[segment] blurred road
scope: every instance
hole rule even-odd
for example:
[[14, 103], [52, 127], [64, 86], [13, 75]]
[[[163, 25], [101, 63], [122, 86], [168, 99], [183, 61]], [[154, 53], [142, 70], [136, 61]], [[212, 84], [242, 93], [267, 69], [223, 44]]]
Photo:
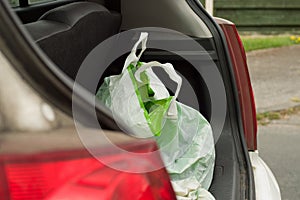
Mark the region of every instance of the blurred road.
[[272, 111], [280, 109], [283, 109], [297, 105], [300, 105], [300, 45], [294, 45], [294, 46], [278, 48], [263, 50], [254, 51], [247, 54], [249, 69], [253, 87], [254, 89], [256, 103], [258, 112]]
[[274, 121], [270, 124], [266, 126], [259, 126], [259, 134], [258, 141], [259, 151], [260, 155], [272, 170], [279, 183], [283, 200], [296, 200], [300, 199], [300, 133], [300, 114], [292, 116], [288, 119]]
[[[247, 56], [250, 74], [255, 95], [255, 98], [258, 112], [272, 111], [286, 109], [300, 104], [300, 45], [295, 46], [250, 52]], [[300, 112], [285, 119], [276, 120], [265, 126], [258, 126], [258, 148], [260, 155], [272, 170], [279, 183], [283, 200], [293, 200], [300, 199]]]

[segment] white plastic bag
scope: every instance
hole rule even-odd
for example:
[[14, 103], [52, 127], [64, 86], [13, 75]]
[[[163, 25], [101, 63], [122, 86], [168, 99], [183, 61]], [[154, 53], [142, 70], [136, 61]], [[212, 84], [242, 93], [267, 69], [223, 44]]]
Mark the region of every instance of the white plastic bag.
[[[156, 61], [147, 63], [143, 63], [139, 61], [142, 54], [145, 51], [148, 34], [142, 33], [140, 39], [134, 46], [131, 53], [126, 60], [122, 73], [118, 75], [107, 77], [97, 93], [97, 98], [110, 108], [115, 118], [129, 126], [136, 137], [155, 137], [161, 152], [162, 158], [165, 164], [171, 179], [173, 187], [178, 199], [205, 199], [210, 200], [215, 198], [207, 191], [211, 183], [213, 174], [215, 155], [214, 142], [211, 127], [204, 117], [196, 110], [179, 102], [175, 101], [178, 95], [182, 84], [182, 79], [176, 72], [171, 63], [162, 64]], [[152, 67], [161, 67], [177, 85], [177, 89], [174, 96], [170, 96], [166, 88], [152, 70]], [[142, 43], [142, 52], [136, 57], [137, 46]]]

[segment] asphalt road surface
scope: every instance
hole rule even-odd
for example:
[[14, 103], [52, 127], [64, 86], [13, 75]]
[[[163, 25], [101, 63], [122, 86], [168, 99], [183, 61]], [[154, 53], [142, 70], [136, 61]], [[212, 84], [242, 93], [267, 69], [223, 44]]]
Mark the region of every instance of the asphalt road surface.
[[266, 162], [273, 172], [278, 181], [280, 187], [283, 200], [300, 200], [300, 113], [297, 114], [289, 117], [291, 118], [287, 119], [277, 120], [268, 125], [264, 126], [259, 126], [259, 134], [258, 141], [259, 151], [260, 155], [263, 159]]
[[[272, 111], [286, 109], [300, 104], [300, 102], [290, 100], [293, 99], [300, 99], [300, 45], [295, 46], [250, 52], [248, 55], [248, 63], [257, 106], [257, 111], [260, 112]], [[268, 125], [258, 127], [258, 148], [260, 155], [272, 170], [279, 184], [283, 200], [300, 200], [300, 112], [287, 118], [273, 121]]]
[[297, 105], [300, 105], [300, 102], [293, 101], [292, 99], [296, 99], [300, 101], [300, 45], [294, 45], [294, 46], [279, 48], [263, 50], [254, 51], [247, 54], [248, 62], [249, 69], [255, 96], [256, 103], [258, 112], [263, 112], [273, 110], [283, 109]]

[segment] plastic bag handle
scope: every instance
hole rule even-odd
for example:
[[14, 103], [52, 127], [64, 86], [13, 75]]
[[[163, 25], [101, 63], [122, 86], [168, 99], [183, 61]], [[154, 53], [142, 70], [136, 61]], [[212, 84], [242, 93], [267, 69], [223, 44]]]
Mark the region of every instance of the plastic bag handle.
[[137, 81], [141, 82], [140, 78], [140, 74], [146, 70], [153, 67], [161, 67], [168, 75], [170, 79], [177, 83], [177, 88], [173, 99], [172, 100], [168, 113], [169, 116], [175, 115], [177, 116], [176, 100], [179, 94], [182, 84], [182, 78], [178, 75], [173, 66], [171, 63], [167, 63], [163, 64], [156, 61], [152, 61], [154, 62], [143, 63], [143, 65], [137, 69], [137, 70], [135, 73], [135, 77], [137, 80]]
[[[135, 66], [146, 49], [146, 45], [148, 37], [148, 33], [146, 32], [142, 32], [139, 39], [135, 44], [132, 49], [130, 54], [128, 56], [125, 62], [125, 63], [122, 71], [123, 73], [132, 62]], [[137, 49], [141, 43], [142, 49], [138, 56], [136, 55]]]

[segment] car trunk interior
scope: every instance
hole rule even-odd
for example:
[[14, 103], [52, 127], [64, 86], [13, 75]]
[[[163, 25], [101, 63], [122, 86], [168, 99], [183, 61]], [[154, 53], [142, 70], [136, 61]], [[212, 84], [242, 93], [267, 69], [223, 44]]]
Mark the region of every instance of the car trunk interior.
[[[217, 65], [216, 73], [220, 73], [223, 78], [227, 102], [233, 102], [233, 95], [230, 78], [224, 78], [228, 71], [228, 65], [219, 59], [218, 45], [209, 29], [205, 24], [192, 10], [184, 0], [180, 0], [176, 3], [172, 0], [158, 0], [146, 1], [134, 0], [130, 1], [116, 0], [107, 1], [101, 0], [85, 1], [63, 0], [23, 7], [15, 8], [15, 11], [36, 43], [61, 70], [74, 80], [79, 69], [86, 56], [99, 44], [106, 39], [120, 32], [139, 27], [162, 27], [176, 30], [190, 36], [203, 47], [202, 51], [181, 50], [178, 54], [182, 53], [197, 63], [197, 67], [175, 53], [157, 49], [151, 49], [147, 50], [141, 60], [146, 62], [155, 60], [163, 63], [170, 62], [183, 78], [183, 88], [177, 100], [198, 110], [208, 121], [212, 121], [212, 101], [210, 92], [202, 73], [204, 68], [212, 68]], [[216, 150], [216, 162], [213, 181], [210, 190], [216, 199], [229, 200], [246, 198], [245, 193], [246, 187], [244, 183], [246, 178], [245, 165], [240, 150], [241, 146], [238, 142], [238, 131], [232, 105], [227, 104], [225, 123], [220, 137], [215, 146]], [[99, 79], [98, 88], [103, 81], [104, 77], [119, 74], [123, 67], [124, 60], [126, 55], [122, 55], [106, 68], [101, 69], [103, 74]], [[158, 75], [167, 86], [171, 94], [175, 91], [174, 85], [162, 71], [155, 70]], [[181, 45], [184, 49], [184, 41], [175, 38], [167, 39], [153, 39], [148, 42], [160, 43], [167, 42]], [[86, 89], [95, 94], [95, 89], [89, 87], [89, 80], [78, 80]], [[210, 79], [214, 79], [213, 75]]]

